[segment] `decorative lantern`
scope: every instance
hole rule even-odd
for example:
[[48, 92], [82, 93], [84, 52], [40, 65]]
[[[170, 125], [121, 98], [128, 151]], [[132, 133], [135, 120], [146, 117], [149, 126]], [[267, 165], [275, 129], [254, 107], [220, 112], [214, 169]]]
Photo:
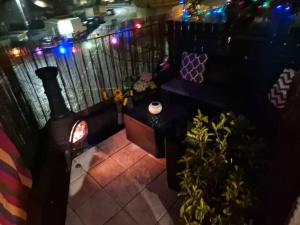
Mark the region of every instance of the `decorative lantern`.
[[157, 101], [154, 101], [150, 103], [148, 107], [149, 112], [154, 115], [155, 115], [159, 114], [162, 110], [162, 105], [161, 103]]

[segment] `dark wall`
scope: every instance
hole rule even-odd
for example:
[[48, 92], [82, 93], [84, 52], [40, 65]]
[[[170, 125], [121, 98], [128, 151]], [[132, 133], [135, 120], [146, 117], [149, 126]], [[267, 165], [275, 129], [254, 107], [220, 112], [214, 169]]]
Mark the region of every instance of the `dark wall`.
[[[26, 22], [23, 17], [21, 11], [16, 2], [17, 1], [4, 1], [0, 2], [0, 7], [1, 11], [0, 16], [0, 20], [1, 22], [5, 22], [9, 29], [11, 27], [15, 30], [19, 30], [26, 29]], [[23, 11], [27, 21], [28, 19], [29, 21], [29, 13], [27, 8], [27, 4], [25, 0], [20, 0], [20, 3], [23, 7]]]
[[287, 24], [274, 27], [274, 23], [260, 24], [251, 23], [249, 24], [240, 24], [241, 28], [237, 27], [234, 29], [229, 29], [230, 25], [226, 24], [198, 23], [193, 22], [189, 23], [180, 21], [168, 21], [168, 36], [170, 56], [172, 61], [175, 66], [179, 66], [181, 54], [183, 51], [207, 53], [209, 55], [218, 55], [239, 57], [251, 60], [255, 60], [275, 62], [286, 63], [300, 63], [300, 36], [298, 36], [290, 29], [292, 26]]

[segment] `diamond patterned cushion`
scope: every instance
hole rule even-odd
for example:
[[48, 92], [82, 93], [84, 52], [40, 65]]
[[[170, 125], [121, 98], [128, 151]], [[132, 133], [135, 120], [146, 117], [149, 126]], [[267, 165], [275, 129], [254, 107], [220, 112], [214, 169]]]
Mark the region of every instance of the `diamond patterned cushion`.
[[205, 64], [208, 58], [206, 54], [202, 54], [198, 55], [194, 53], [190, 53], [184, 52], [182, 54], [182, 59], [180, 73], [181, 78], [190, 81], [197, 83], [202, 83], [204, 79], [203, 74], [205, 70]]

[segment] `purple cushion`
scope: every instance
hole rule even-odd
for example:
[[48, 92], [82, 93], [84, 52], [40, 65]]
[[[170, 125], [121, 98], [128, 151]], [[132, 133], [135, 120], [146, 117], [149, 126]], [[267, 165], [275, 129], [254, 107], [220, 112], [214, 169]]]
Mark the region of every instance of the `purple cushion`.
[[205, 70], [205, 64], [208, 58], [206, 54], [202, 54], [198, 55], [194, 53], [190, 53], [184, 52], [182, 54], [182, 58], [180, 71], [180, 75], [182, 79], [193, 82], [198, 83], [202, 83], [204, 79], [203, 74]]

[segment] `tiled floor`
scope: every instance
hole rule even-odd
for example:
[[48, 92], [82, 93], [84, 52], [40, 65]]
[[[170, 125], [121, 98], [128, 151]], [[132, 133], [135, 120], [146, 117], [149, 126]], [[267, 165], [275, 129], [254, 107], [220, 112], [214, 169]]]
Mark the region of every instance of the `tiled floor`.
[[157, 225], [177, 225], [180, 203], [176, 193], [168, 188], [167, 184], [165, 166], [165, 160], [153, 157], [143, 150], [126, 139], [126, 135], [124, 129], [118, 133], [74, 159], [72, 169], [66, 225]]

